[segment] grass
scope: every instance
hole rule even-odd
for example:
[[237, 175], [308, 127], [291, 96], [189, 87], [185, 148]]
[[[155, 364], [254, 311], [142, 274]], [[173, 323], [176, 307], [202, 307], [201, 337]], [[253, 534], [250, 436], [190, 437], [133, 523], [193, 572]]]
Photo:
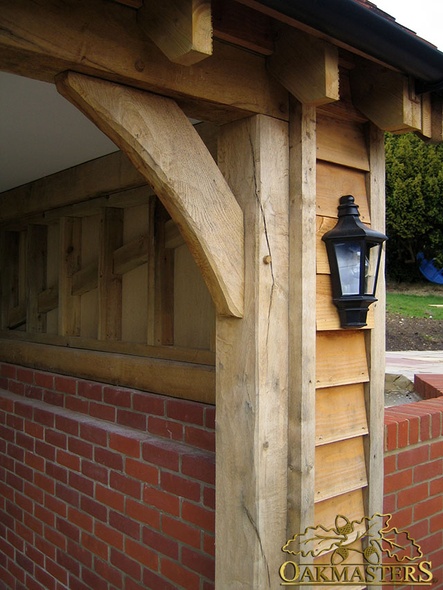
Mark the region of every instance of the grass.
[[[386, 297], [387, 301], [387, 312], [400, 314], [406, 317], [417, 318], [430, 318], [438, 320], [443, 320], [443, 296], [425, 294], [421, 295], [413, 294], [409, 294], [402, 292], [388, 292]], [[441, 307], [433, 307], [436, 305]]]

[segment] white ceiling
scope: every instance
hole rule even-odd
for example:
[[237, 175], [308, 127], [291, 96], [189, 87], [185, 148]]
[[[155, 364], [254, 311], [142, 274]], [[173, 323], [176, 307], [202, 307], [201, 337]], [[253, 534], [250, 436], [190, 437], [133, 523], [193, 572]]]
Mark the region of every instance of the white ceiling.
[[116, 151], [117, 147], [77, 109], [56, 92], [55, 85], [0, 72], [0, 193], [4, 191], [112, 152]]

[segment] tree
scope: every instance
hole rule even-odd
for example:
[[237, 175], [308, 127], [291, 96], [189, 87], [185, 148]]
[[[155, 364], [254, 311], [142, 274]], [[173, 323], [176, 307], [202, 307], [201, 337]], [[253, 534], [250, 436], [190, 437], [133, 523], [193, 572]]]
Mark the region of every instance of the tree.
[[401, 280], [414, 280], [418, 275], [417, 254], [422, 251], [427, 259], [435, 259], [436, 267], [443, 267], [443, 145], [426, 144], [414, 134], [395, 135], [386, 134], [385, 142], [386, 156], [386, 199], [387, 213], [386, 222], [389, 239], [387, 246], [387, 273], [390, 278]]

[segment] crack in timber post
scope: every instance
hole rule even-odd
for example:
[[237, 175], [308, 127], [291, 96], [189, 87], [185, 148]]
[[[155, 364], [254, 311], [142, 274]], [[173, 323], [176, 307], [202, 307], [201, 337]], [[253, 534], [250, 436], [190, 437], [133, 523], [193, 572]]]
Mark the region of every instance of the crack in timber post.
[[257, 537], [260, 549], [266, 568], [268, 584], [268, 587], [271, 588], [271, 581], [268, 561], [267, 560], [263, 547], [259, 531], [253, 518], [246, 505], [243, 502], [243, 508], [250, 523]]
[[266, 340], [266, 344], [268, 345], [271, 313], [275, 284], [275, 278], [273, 268], [272, 255], [269, 237], [267, 227], [267, 222], [257, 183], [257, 171], [254, 146], [252, 140], [251, 134], [249, 132], [249, 141], [251, 150], [253, 170], [253, 180], [255, 197], [259, 207], [262, 218], [265, 237], [267, 247], [270, 259], [269, 263], [272, 281], [268, 310], [268, 316]]

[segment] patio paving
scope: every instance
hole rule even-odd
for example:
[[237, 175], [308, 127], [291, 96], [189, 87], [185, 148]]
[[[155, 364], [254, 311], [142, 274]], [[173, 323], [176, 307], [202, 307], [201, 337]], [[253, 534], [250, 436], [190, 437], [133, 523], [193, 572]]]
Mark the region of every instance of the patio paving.
[[392, 374], [403, 375], [414, 382], [414, 376], [421, 373], [426, 374], [443, 375], [443, 351], [388, 351], [386, 354], [386, 374]]

